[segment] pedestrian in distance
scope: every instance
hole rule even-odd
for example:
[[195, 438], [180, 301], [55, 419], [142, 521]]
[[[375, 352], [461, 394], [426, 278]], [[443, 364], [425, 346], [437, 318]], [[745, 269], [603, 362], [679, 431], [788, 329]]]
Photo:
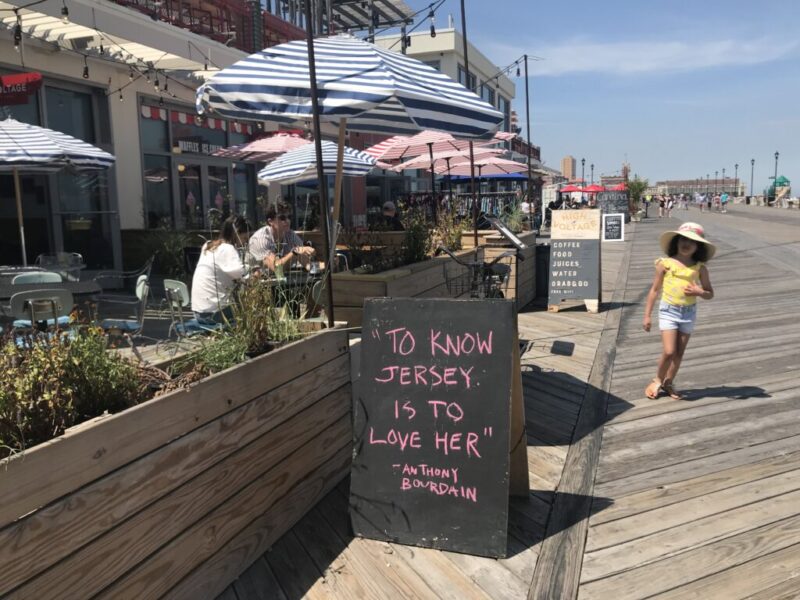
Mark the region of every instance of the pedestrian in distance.
[[671, 211], [675, 205], [675, 201], [673, 196], [669, 196], [666, 202], [666, 216], [667, 218], [671, 218]]
[[667, 257], [655, 260], [655, 275], [647, 297], [642, 328], [648, 333], [651, 329], [651, 312], [661, 291], [658, 316], [662, 342], [662, 352], [658, 363], [656, 377], [646, 386], [645, 395], [651, 399], [657, 399], [663, 390], [672, 399], [683, 399], [682, 394], [674, 389], [674, 382], [696, 322], [697, 310], [697, 298], [709, 300], [715, 297], [706, 263], [712, 259], [716, 251], [715, 246], [706, 240], [703, 228], [698, 223], [686, 222], [676, 230], [663, 233], [659, 238], [660, 245]]
[[666, 203], [665, 197], [663, 196], [659, 196], [658, 198], [659, 210], [659, 218], [662, 218], [664, 215]]

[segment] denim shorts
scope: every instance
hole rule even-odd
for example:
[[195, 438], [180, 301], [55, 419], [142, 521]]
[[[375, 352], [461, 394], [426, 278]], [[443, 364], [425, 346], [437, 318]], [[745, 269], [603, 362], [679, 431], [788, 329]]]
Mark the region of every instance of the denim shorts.
[[697, 314], [697, 305], [683, 306], [673, 305], [665, 302], [661, 302], [659, 308], [659, 326], [660, 330], [678, 330], [680, 333], [691, 334], [694, 328]]

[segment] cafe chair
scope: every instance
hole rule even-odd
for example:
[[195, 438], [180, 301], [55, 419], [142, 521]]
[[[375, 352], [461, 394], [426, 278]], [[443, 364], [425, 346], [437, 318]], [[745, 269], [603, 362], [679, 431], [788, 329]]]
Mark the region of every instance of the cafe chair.
[[184, 319], [184, 311], [190, 309], [190, 296], [188, 286], [182, 281], [170, 279], [165, 279], [163, 283], [165, 292], [165, 299], [170, 314], [171, 322], [169, 333], [170, 338], [174, 332], [179, 341], [196, 334], [208, 332], [219, 329], [220, 325], [213, 325], [201, 324], [196, 318]]
[[52, 254], [41, 254], [36, 257], [34, 265], [61, 275], [63, 280], [70, 281], [80, 281], [80, 271], [86, 266], [82, 255], [74, 252], [57, 252]]
[[39, 290], [20, 292], [13, 295], [10, 300], [10, 312], [14, 319], [13, 324], [14, 329], [31, 329], [38, 328], [42, 329], [55, 326], [64, 327], [70, 325], [70, 313], [74, 305], [72, 293], [67, 290], [59, 289], [43, 289]]
[[110, 335], [124, 337], [134, 347], [133, 339], [139, 338], [155, 340], [142, 335], [145, 321], [145, 313], [147, 302], [150, 292], [149, 276], [142, 274], [137, 279], [135, 290], [135, 299], [129, 299], [122, 297], [112, 300], [105, 300], [106, 304], [114, 304], [131, 307], [134, 313], [133, 318], [112, 319], [101, 320], [100, 327]]
[[[129, 271], [110, 270], [97, 273], [94, 279], [104, 291], [97, 297], [98, 302], [120, 303], [137, 302], [136, 292], [140, 278], [144, 276], [149, 280], [155, 258], [155, 253], [138, 269]], [[148, 300], [149, 298], [150, 290], [148, 286]]]
[[27, 284], [38, 284], [61, 283], [63, 280], [62, 276], [57, 272], [45, 271], [35, 272], [22, 273], [14, 276], [11, 282], [12, 285]]

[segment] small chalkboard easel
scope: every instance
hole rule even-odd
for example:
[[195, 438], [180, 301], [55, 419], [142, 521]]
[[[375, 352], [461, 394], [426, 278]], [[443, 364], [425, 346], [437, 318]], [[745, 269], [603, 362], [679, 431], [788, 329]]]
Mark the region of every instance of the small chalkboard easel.
[[550, 259], [549, 270], [548, 312], [559, 312], [562, 300], [583, 300], [588, 312], [595, 313], [599, 312], [600, 296], [602, 287], [601, 248], [601, 212], [595, 208], [581, 210], [557, 210], [552, 212]]
[[350, 508], [354, 534], [368, 538], [492, 557], [503, 557], [507, 554], [508, 495], [529, 496], [526, 432], [516, 315], [513, 301], [501, 299], [475, 300], [393, 298], [378, 298], [365, 301], [362, 331], [360, 377], [354, 389], [354, 454], [351, 472]]

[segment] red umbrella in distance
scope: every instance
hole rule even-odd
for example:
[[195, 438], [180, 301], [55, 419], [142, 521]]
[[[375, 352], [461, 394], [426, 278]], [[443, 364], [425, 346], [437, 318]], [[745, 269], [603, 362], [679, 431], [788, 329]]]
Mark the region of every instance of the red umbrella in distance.
[[559, 190], [559, 192], [563, 193], [576, 192], [582, 192], [583, 188], [580, 187], [573, 184], [569, 184]]
[[627, 186], [625, 182], [623, 182], [609, 188], [609, 191], [627, 191]]
[[607, 190], [604, 186], [596, 184], [592, 184], [584, 188], [583, 189], [582, 191], [586, 193], [592, 193], [603, 192]]

